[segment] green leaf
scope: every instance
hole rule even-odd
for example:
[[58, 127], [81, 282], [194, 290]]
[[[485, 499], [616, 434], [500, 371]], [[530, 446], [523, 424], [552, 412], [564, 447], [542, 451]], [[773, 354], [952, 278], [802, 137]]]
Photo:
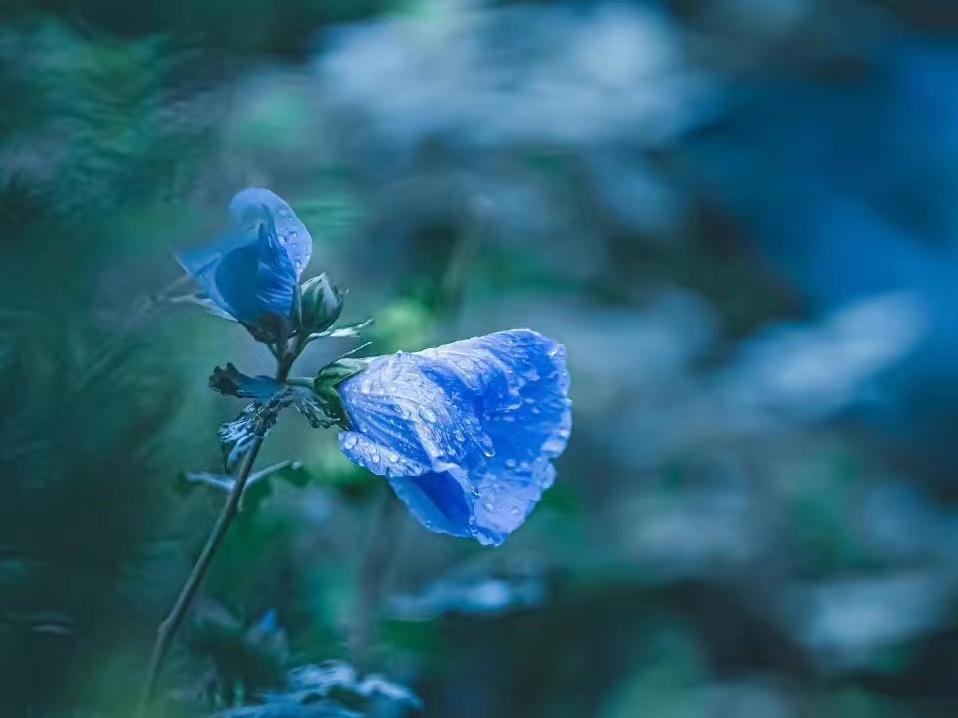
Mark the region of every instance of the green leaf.
[[[240, 510], [251, 513], [257, 511], [263, 502], [274, 494], [274, 482], [283, 481], [299, 488], [306, 486], [311, 478], [310, 472], [306, 470], [301, 462], [284, 461], [253, 473], [248, 480], [240, 501]], [[179, 477], [177, 488], [181, 493], [191, 493], [196, 487], [203, 486], [225, 494], [231, 493], [235, 485], [235, 480], [232, 476], [207, 472], [183, 472]]]
[[222, 424], [218, 432], [222, 447], [226, 469], [231, 471], [256, 442], [266, 436], [275, 424], [281, 411], [290, 406], [295, 407], [307, 420], [313, 428], [326, 428], [339, 422], [332, 414], [337, 408], [327, 406], [325, 400], [309, 385], [283, 383], [266, 376], [251, 377], [242, 373], [233, 365], [228, 363], [226, 369], [215, 367], [209, 381], [210, 388], [223, 395], [254, 399], [235, 420]]

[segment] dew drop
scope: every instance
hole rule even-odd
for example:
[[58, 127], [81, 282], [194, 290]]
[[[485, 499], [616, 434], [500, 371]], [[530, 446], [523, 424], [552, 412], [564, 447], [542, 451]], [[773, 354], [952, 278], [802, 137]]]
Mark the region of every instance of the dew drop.
[[348, 449], [354, 448], [358, 442], [357, 438], [354, 436], [348, 436], [344, 441], [344, 447]]
[[542, 451], [551, 454], [559, 454], [565, 449], [565, 443], [560, 438], [550, 437], [542, 446]]
[[494, 509], [494, 505], [491, 501], [487, 501], [484, 505], [485, 507], [488, 511], [492, 511]]
[[371, 461], [375, 464], [379, 464], [381, 460], [381, 456], [377, 453], [373, 453], [370, 457]]
[[505, 461], [505, 463], [506, 467], [511, 468], [515, 468], [517, 465], [517, 461], [514, 459], [510, 458]]

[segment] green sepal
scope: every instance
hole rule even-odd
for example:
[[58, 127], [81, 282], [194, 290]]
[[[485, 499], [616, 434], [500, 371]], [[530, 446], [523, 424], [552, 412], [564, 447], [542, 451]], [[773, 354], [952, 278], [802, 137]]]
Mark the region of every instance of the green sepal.
[[314, 381], [314, 389], [317, 395], [323, 400], [327, 412], [330, 419], [342, 428], [347, 430], [350, 428], [348, 416], [338, 390], [338, 386], [347, 379], [365, 370], [372, 359], [344, 357], [328, 365], [321, 370]]

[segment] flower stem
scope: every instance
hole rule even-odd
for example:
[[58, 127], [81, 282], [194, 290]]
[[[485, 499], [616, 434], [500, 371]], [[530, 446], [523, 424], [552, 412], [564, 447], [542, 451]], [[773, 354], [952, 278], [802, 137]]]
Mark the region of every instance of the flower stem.
[[[225, 504], [203, 548], [167, 617], [159, 624], [146, 680], [137, 713], [137, 718], [144, 718], [153, 699], [161, 670], [172, 640], [185, 618], [208, 570], [214, 556], [239, 510], [242, 495], [250, 477], [254, 464], [265, 437], [256, 437], [245, 455]], [[292, 364], [289, 356], [282, 356], [275, 376], [278, 381], [284, 381]]]
[[208, 539], [177, 599], [169, 614], [159, 625], [139, 711], [137, 716], [144, 716], [155, 692], [156, 684], [172, 639], [182, 623], [192, 603], [205, 576], [213, 558], [238, 510], [241, 496], [262, 443], [262, 438], [256, 438], [253, 443], [242, 464], [233, 487]]

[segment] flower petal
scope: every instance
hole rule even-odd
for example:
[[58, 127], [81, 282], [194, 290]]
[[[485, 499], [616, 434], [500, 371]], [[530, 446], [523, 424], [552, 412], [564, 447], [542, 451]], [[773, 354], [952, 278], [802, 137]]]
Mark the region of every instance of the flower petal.
[[354, 430], [341, 435], [341, 447], [350, 459], [387, 478], [415, 516], [430, 529], [459, 536], [470, 535], [483, 543], [499, 544], [524, 521], [556, 474], [551, 461], [564, 450], [571, 428], [571, 404], [567, 397], [569, 382], [562, 346], [530, 330], [514, 330], [458, 342], [411, 355], [402, 353], [374, 360], [364, 372], [347, 380], [338, 388]]
[[462, 537], [471, 537], [469, 525], [471, 507], [465, 498], [462, 484], [449, 472], [433, 472], [421, 464], [407, 459], [389, 447], [374, 442], [362, 434], [355, 432], [342, 432], [339, 437], [340, 448], [349, 459], [377, 475], [386, 476], [396, 493], [420, 522], [431, 530]]
[[258, 228], [259, 224], [267, 219], [273, 223], [278, 241], [290, 258], [298, 278], [309, 261], [312, 250], [312, 239], [309, 232], [293, 211], [287, 202], [271, 191], [264, 188], [247, 188], [234, 195], [229, 206], [229, 215], [235, 228], [247, 231]]
[[286, 202], [267, 189], [249, 188], [236, 194], [230, 204], [229, 212], [234, 229], [211, 246], [179, 254], [178, 258], [184, 269], [194, 277], [206, 295], [217, 305], [231, 316], [250, 327], [256, 327], [271, 317], [288, 318], [291, 313], [300, 272], [309, 260], [312, 246], [311, 236]]

